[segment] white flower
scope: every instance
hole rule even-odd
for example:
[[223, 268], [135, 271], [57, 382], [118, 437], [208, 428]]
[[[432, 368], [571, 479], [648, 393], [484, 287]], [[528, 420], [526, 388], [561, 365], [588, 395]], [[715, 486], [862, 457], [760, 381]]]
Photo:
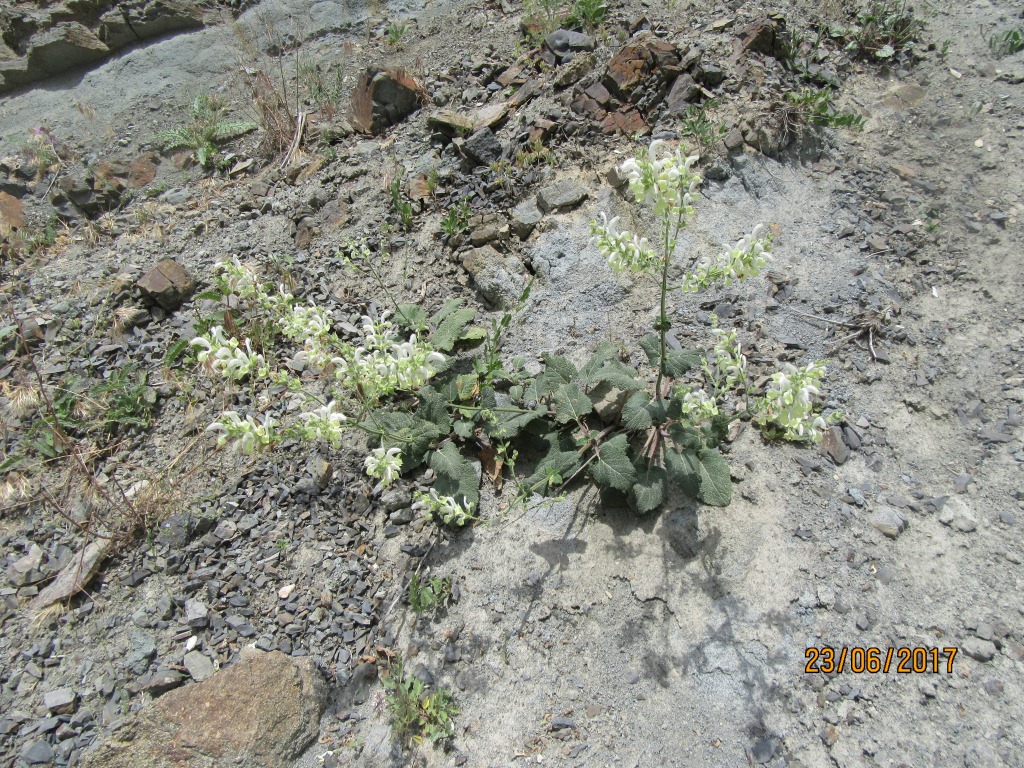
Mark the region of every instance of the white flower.
[[764, 226], [759, 224], [730, 250], [714, 259], [704, 259], [693, 272], [685, 277], [681, 286], [684, 291], [694, 292], [720, 281], [727, 286], [734, 282], [758, 275], [761, 269], [767, 265], [772, 237], [770, 233], [761, 237]]
[[393, 447], [386, 450], [382, 448], [376, 448], [365, 458], [364, 463], [367, 475], [372, 478], [379, 480], [381, 487], [388, 487], [401, 475], [402, 461], [399, 448]]
[[243, 420], [236, 411], [225, 411], [218, 420], [207, 427], [207, 431], [216, 431], [224, 433], [217, 438], [218, 445], [223, 446], [230, 440], [234, 440], [233, 451], [251, 454], [269, 447], [276, 439], [275, 429], [279, 422], [268, 416], [264, 417], [261, 423], [257, 423], [251, 414]]
[[788, 363], [784, 364], [782, 370], [774, 373], [764, 397], [759, 402], [757, 421], [763, 425], [774, 425], [781, 428], [784, 439], [819, 441], [827, 424], [824, 418], [814, 413], [815, 399], [820, 396], [821, 381], [826, 371], [823, 363], [815, 362], [801, 368]]
[[630, 190], [638, 202], [652, 203], [656, 215], [662, 218], [665, 214], [687, 216], [694, 214], [693, 204], [703, 179], [694, 169], [700, 157], [696, 155], [684, 157], [681, 146], [673, 153], [664, 140], [654, 140], [647, 150], [634, 159], [627, 160], [619, 169], [620, 173], [628, 179]]
[[344, 414], [337, 410], [337, 402], [332, 400], [326, 405], [314, 411], [303, 413], [300, 417], [303, 421], [303, 435], [309, 440], [325, 440], [335, 447], [340, 443], [342, 434], [344, 430], [343, 426], [347, 420]]
[[737, 330], [727, 331], [716, 327], [711, 330], [717, 339], [713, 351], [713, 364], [709, 364], [706, 359], [703, 365], [703, 370], [714, 383], [716, 390], [721, 391], [730, 391], [745, 385], [747, 380], [747, 358], [742, 353], [741, 345], [737, 338]]
[[707, 421], [720, 413], [715, 401], [704, 389], [696, 387], [682, 395], [681, 413], [695, 423]]
[[459, 526], [463, 526], [472, 516], [472, 507], [467, 504], [464, 496], [462, 506], [451, 496], [440, 496], [433, 487], [428, 493], [418, 492], [414, 495], [415, 503], [413, 509], [425, 509], [439, 517], [445, 524]]
[[222, 326], [213, 326], [207, 335], [191, 340], [190, 345], [200, 348], [197, 358], [200, 363], [206, 365], [212, 372], [218, 372], [225, 378], [236, 380], [243, 379], [254, 373], [258, 379], [269, 374], [269, 369], [263, 356], [253, 352], [250, 340], [245, 338], [243, 350], [236, 338], [227, 338]]
[[591, 240], [597, 247], [599, 251], [608, 261], [610, 267], [617, 273], [627, 270], [636, 271], [648, 271], [661, 265], [661, 260], [651, 249], [646, 239], [631, 233], [618, 231], [618, 216], [608, 220], [607, 215], [601, 212], [602, 224], [592, 221], [590, 225], [592, 236]]

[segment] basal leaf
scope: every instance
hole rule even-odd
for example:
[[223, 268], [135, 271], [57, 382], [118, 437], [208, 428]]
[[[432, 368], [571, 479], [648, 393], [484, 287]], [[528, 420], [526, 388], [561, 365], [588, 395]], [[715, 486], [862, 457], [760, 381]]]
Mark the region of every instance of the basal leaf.
[[645, 467], [637, 467], [637, 479], [629, 493], [628, 498], [630, 503], [638, 514], [644, 514], [656, 508], [665, 500], [668, 475], [665, 469], [655, 466], [649, 468]]
[[446, 352], [451, 351], [455, 344], [464, 334], [466, 325], [476, 316], [476, 310], [469, 308], [459, 308], [444, 317], [430, 336], [431, 345], [436, 349]]
[[563, 384], [555, 394], [552, 403], [554, 407], [556, 422], [564, 424], [573, 421], [577, 421], [592, 411], [593, 406], [589, 398], [574, 384]]
[[643, 390], [630, 395], [623, 406], [621, 417], [623, 427], [630, 431], [644, 431], [652, 426], [652, 417], [646, 406], [651, 402], [651, 395]]
[[654, 333], [649, 333], [642, 337], [639, 343], [641, 347], [647, 355], [649, 361], [652, 367], [658, 368], [660, 360], [660, 337]]
[[473, 465], [463, 457], [456, 446], [450, 441], [429, 455], [429, 466], [439, 474], [434, 486], [439, 494], [452, 496], [457, 502], [462, 502], [464, 497], [467, 505], [474, 506], [479, 502], [479, 481]]
[[420, 404], [415, 415], [433, 423], [443, 432], [450, 432], [452, 423], [446, 404], [447, 402], [443, 396], [431, 387], [427, 386], [419, 390]]
[[579, 374], [576, 368], [569, 360], [562, 356], [548, 353], [544, 353], [543, 358], [546, 368], [544, 373], [552, 373], [556, 374], [562, 383], [570, 383], [576, 379]]
[[425, 311], [420, 305], [414, 304], [402, 304], [397, 307], [395, 318], [402, 326], [411, 331], [419, 331], [427, 327], [427, 316]]
[[726, 507], [731, 501], [732, 489], [728, 462], [716, 450], [704, 449], [695, 454], [700, 470], [700, 488], [699, 497], [706, 505]]
[[615, 358], [617, 354], [617, 350], [616, 346], [607, 341], [601, 341], [590, 359], [578, 373], [585, 383], [590, 384], [598, 383], [591, 379], [595, 373], [604, 366], [606, 362]]
[[688, 451], [679, 452], [671, 448], [665, 451], [665, 466], [668, 478], [680, 488], [687, 497], [694, 499], [698, 498], [700, 491], [700, 481], [699, 466], [695, 453]]
[[634, 391], [644, 388], [645, 384], [636, 378], [637, 374], [635, 370], [615, 360], [598, 369], [587, 382], [593, 385], [597, 385], [604, 382], [624, 391]]
[[577, 451], [561, 451], [554, 447], [549, 453], [537, 466], [533, 474], [524, 480], [524, 487], [530, 491], [543, 494], [553, 490], [567, 480], [580, 467], [580, 457]]
[[595, 448], [597, 455], [590, 466], [590, 474], [598, 484], [627, 492], [636, 481], [636, 473], [628, 454], [628, 443], [625, 435], [619, 435]]
[[442, 308], [429, 318], [428, 322], [431, 326], [436, 327], [447, 317], [453, 313], [461, 307], [463, 303], [461, 299], [452, 299], [444, 303]]
[[403, 461], [403, 472], [416, 467], [423, 462], [430, 445], [445, 434], [436, 424], [412, 414], [396, 411], [380, 411], [371, 413], [362, 425], [375, 433], [380, 431], [385, 434], [379, 438], [381, 447], [387, 448], [396, 447], [401, 450]]

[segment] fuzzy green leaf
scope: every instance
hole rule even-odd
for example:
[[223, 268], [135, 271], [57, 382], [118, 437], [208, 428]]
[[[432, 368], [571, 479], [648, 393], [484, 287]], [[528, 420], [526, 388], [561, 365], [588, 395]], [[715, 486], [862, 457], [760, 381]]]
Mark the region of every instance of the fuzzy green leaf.
[[431, 344], [436, 349], [446, 352], [450, 352], [454, 345], [462, 336], [468, 323], [473, 320], [476, 315], [476, 310], [469, 308], [459, 308], [447, 315], [438, 325], [430, 337]]
[[546, 413], [546, 409], [542, 406], [534, 411], [526, 413], [519, 413], [499, 412], [495, 414], [497, 421], [487, 430], [489, 435], [502, 439], [511, 439], [517, 437], [522, 429]]
[[385, 448], [397, 447], [401, 450], [403, 461], [403, 471], [415, 468], [423, 462], [430, 444], [445, 434], [436, 424], [412, 414], [396, 411], [380, 411], [371, 413], [363, 425], [372, 431], [385, 433], [383, 437], [379, 437], [381, 446]]
[[225, 121], [218, 121], [211, 129], [211, 139], [218, 142], [222, 142], [242, 135], [251, 131], [256, 130], [259, 126], [257, 123], [249, 121]]
[[699, 465], [700, 479], [699, 499], [710, 506], [727, 506], [731, 501], [732, 489], [728, 462], [716, 450], [704, 449], [697, 453], [696, 458]]
[[619, 389], [626, 391], [635, 391], [643, 388], [645, 384], [636, 378], [637, 372], [633, 369], [615, 360], [597, 370], [588, 380], [589, 384], [596, 385], [605, 382]]
[[585, 383], [590, 384], [599, 383], [591, 377], [604, 366], [606, 362], [615, 358], [617, 354], [617, 350], [616, 346], [606, 341], [601, 341], [589, 361], [580, 369], [579, 374]]
[[637, 481], [630, 490], [628, 500], [638, 514], [644, 514], [656, 508], [663, 503], [666, 495], [666, 489], [668, 478], [666, 470], [660, 467], [654, 466], [649, 468], [645, 467], [639, 467]]
[[680, 488], [687, 497], [697, 499], [700, 492], [700, 483], [699, 466], [695, 453], [691, 451], [679, 452], [670, 448], [665, 455], [665, 465], [668, 478]]
[[554, 490], [553, 484], [562, 485], [579, 467], [581, 461], [577, 451], [559, 451], [556, 445], [536, 467], [534, 473], [524, 480], [524, 487], [531, 492], [544, 493]]
[[461, 307], [463, 303], [461, 299], [451, 299], [444, 304], [436, 313], [429, 318], [429, 324], [435, 327], [439, 326], [442, 321]]
[[462, 342], [468, 342], [479, 341], [488, 337], [488, 333], [486, 329], [478, 326], [474, 326], [466, 329], [457, 341]]
[[429, 466], [437, 472], [438, 478], [434, 486], [440, 495], [450, 495], [458, 502], [462, 502], [464, 497], [466, 505], [473, 507], [479, 502], [479, 481], [472, 464], [462, 456], [456, 446], [449, 442], [431, 454], [429, 460]]
[[598, 454], [591, 465], [590, 474], [598, 484], [626, 492], [630, 490], [632, 486], [636, 481], [636, 473], [628, 454], [628, 443], [625, 435], [619, 435], [600, 445], [597, 450]]
[[651, 415], [646, 406], [651, 402], [651, 394], [641, 391], [631, 394], [623, 406], [621, 418], [623, 427], [630, 431], [643, 431], [651, 427], [653, 422]]
[[562, 356], [548, 353], [544, 353], [542, 357], [546, 366], [545, 373], [557, 376], [561, 383], [570, 383], [576, 379], [579, 374], [576, 368], [569, 360]]
[[416, 415], [436, 425], [443, 433], [451, 430], [452, 422], [447, 407], [447, 402], [433, 387], [425, 386], [419, 391], [420, 403]]
[[168, 368], [173, 367], [185, 354], [188, 350], [190, 346], [189, 340], [183, 339], [179, 339], [170, 346], [164, 356], [163, 365]]
[[396, 316], [396, 320], [405, 328], [412, 331], [419, 331], [427, 327], [427, 316], [425, 311], [420, 305], [414, 304], [402, 304], [397, 307]]
[[683, 375], [693, 368], [699, 367], [704, 357], [701, 352], [694, 350], [672, 350], [666, 354], [665, 374], [670, 377], [677, 378]]
[[452, 433], [465, 440], [472, 438], [475, 428], [474, 422], [467, 420], [459, 420], [454, 423], [452, 430]]
[[655, 368], [659, 368], [660, 354], [660, 338], [658, 334], [653, 333], [649, 333], [641, 338], [639, 344], [646, 354], [651, 366]]
[[552, 403], [554, 407], [556, 422], [563, 424], [573, 421], [578, 421], [584, 416], [592, 411], [593, 406], [588, 397], [575, 384], [563, 384], [555, 394]]

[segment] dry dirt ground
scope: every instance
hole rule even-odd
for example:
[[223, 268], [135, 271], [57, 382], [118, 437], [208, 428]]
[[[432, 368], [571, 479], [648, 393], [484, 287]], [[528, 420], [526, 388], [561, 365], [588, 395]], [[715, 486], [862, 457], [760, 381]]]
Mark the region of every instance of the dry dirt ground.
[[[708, 180], [681, 252], [709, 252], [762, 222], [777, 231], [771, 273], [725, 290], [671, 298], [671, 312], [683, 344], [708, 345], [711, 311], [738, 327], [744, 345], [767, 373], [779, 359], [828, 361], [824, 401], [843, 414], [854, 449], [839, 463], [821, 449], [767, 442], [750, 427], [725, 448], [733, 473], [733, 504], [722, 509], [679, 498], [646, 517], [606, 504], [585, 484], [559, 499], [518, 504], [485, 482], [479, 522], [461, 530], [424, 529], [385, 538], [386, 514], [372, 503], [364, 531], [374, 550], [380, 639], [453, 692], [460, 711], [448, 746], [400, 748], [390, 732], [379, 685], [358, 662], [361, 649], [323, 659], [338, 683], [322, 724], [324, 736], [297, 764], [329, 759], [344, 765], [791, 766], [1015, 766], [1024, 754], [1024, 565], [1024, 429], [1024, 285], [1019, 222], [1024, 191], [1024, 52], [997, 58], [986, 43], [989, 32], [1023, 25], [1021, 3], [978, 1], [914, 6], [924, 23], [914, 60], [846, 65], [835, 103], [864, 117], [863, 131], [829, 130], [772, 159], [748, 147], [719, 158], [723, 172]], [[294, 243], [294, 213], [316, 192], [348, 195], [348, 232], [370, 231], [389, 216], [381, 181], [399, 163], [417, 169], [432, 152], [423, 116], [435, 102], [380, 137], [345, 137], [322, 168], [290, 182], [268, 165], [262, 175], [201, 182], [198, 171], [161, 163], [161, 237], [82, 239], [19, 270], [7, 264], [6, 287], [24, 304], [46, 308], [54, 282], [98, 296], [113, 273], [140, 274], [162, 255], [174, 255], [204, 282], [216, 262], [239, 251], [268, 266], [272, 256], [298, 259], [295, 273], [313, 276], [323, 296], [374, 295], [326, 259], [339, 234], [317, 231], [307, 248]], [[545, 216], [528, 240], [508, 246], [537, 276], [529, 301], [513, 322], [503, 353], [532, 360], [548, 350], [581, 362], [602, 338], [621, 344], [634, 363], [641, 361], [637, 341], [656, 318], [657, 289], [652, 281], [614, 276], [589, 241], [589, 222], [604, 211], [643, 227], [652, 223], [606, 181], [606, 172], [649, 139], [563, 136], [551, 140], [557, 163], [544, 172], [549, 180], [573, 180], [589, 193], [580, 207]], [[154, 127], [176, 121], [189, 90], [238, 82], [230, 31], [213, 28], [140, 47], [87, 72], [6, 97], [0, 107], [4, 155], [33, 127], [43, 123], [100, 158], [119, 143], [127, 156], [151, 148]], [[371, 61], [407, 66], [458, 109], [464, 107], [467, 73], [479, 56], [510, 63], [522, 53], [519, 4], [444, 2], [423, 7], [361, 7], [339, 22], [335, 4], [265, 6], [261, 23], [305, 39], [311, 58], [337, 56], [347, 39], [350, 72]], [[91, 616], [39, 626], [12, 609], [3, 623], [3, 681], [23, 673], [26, 645], [59, 637], [65, 649], [96, 635], [112, 616], [131, 617], [159, 592], [119, 586], [143, 557], [129, 553], [111, 562]], [[702, 43], [707, 55], [735, 78], [732, 43], [760, 5], [611, 4], [610, 24], [645, 14], [668, 40]], [[473, 297], [473, 283], [434, 236], [443, 210], [422, 213], [388, 276], [396, 291], [423, 292], [433, 307], [449, 295]], [[414, 567], [453, 580], [456, 599], [433, 615], [390, 609]], [[175, 426], [186, 410], [170, 396], [149, 445], [139, 444], [131, 458], [162, 463], [192, 439]], [[854, 673], [850, 662], [868, 649], [927, 649], [926, 672]], [[66, 525], [42, 504], [6, 514], [1, 524], [8, 543]], [[341, 554], [344, 546], [316, 532], [277, 575], [312, 591], [318, 578], [301, 553]], [[721, 95], [723, 120], [736, 120], [776, 70], [767, 65]], [[807, 672], [809, 648], [851, 649], [842, 673]], [[795, 30], [842, 9], [771, 4]], [[566, 123], [576, 118], [554, 96], [545, 93], [523, 108], [524, 123], [557, 110]], [[233, 220], [262, 178], [278, 189], [244, 221]], [[338, 481], [359, 475], [358, 445], [332, 456]], [[238, 469], [214, 454], [219, 470], [198, 469], [203, 484], [237, 479]], [[384, 42], [383, 24], [395, 18], [411, 24], [400, 50]], [[184, 652], [171, 627], [155, 630], [161, 659]], [[7, 701], [32, 716], [39, 704], [15, 684]], [[528, 184], [487, 209], [505, 211], [537, 192]], [[11, 766], [29, 737], [3, 736]], [[409, 542], [424, 546], [426, 558], [410, 560]], [[178, 576], [156, 574], [170, 594]], [[498, 136], [511, 142], [518, 116]], [[297, 541], [308, 519], [288, 529]], [[72, 105], [90, 104], [92, 119]]]

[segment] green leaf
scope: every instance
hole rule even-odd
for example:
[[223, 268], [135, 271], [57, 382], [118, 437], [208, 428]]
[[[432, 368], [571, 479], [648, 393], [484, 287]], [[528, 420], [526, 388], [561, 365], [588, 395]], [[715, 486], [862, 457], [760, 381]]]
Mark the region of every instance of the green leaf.
[[647, 355], [650, 365], [655, 368], [659, 368], [660, 354], [660, 338], [658, 334], [653, 333], [649, 333], [642, 337], [639, 343], [641, 347]]
[[488, 334], [487, 330], [479, 326], [472, 326], [465, 330], [458, 340], [460, 342], [469, 342], [478, 341], [487, 338]]
[[694, 350], [672, 350], [666, 354], [665, 374], [672, 378], [678, 378], [693, 368], [700, 366], [704, 356], [701, 352]]
[[400, 325], [412, 331], [418, 331], [427, 327], [427, 316], [425, 311], [420, 305], [414, 304], [402, 304], [397, 307], [396, 318]]
[[476, 310], [469, 308], [461, 308], [454, 311], [443, 318], [429, 338], [433, 348], [449, 353], [463, 334], [466, 326], [476, 315]]
[[437, 472], [438, 478], [434, 486], [440, 495], [449, 495], [462, 504], [464, 498], [466, 506], [475, 507], [479, 500], [479, 481], [472, 464], [462, 456], [457, 447], [449, 441], [430, 455], [429, 466]]
[[598, 370], [588, 380], [588, 384], [595, 385], [605, 382], [619, 389], [626, 391], [635, 391], [644, 387], [644, 383], [636, 378], [638, 372], [616, 360], [609, 363]]
[[668, 478], [680, 488], [687, 497], [697, 499], [700, 492], [700, 485], [699, 466], [695, 453], [691, 451], [680, 452], [670, 448], [665, 452], [665, 465]]
[[595, 448], [597, 455], [591, 465], [590, 474], [598, 484], [628, 492], [636, 481], [636, 473], [628, 454], [628, 443], [625, 435], [619, 435]]
[[728, 462], [716, 450], [704, 449], [695, 454], [699, 465], [700, 481], [699, 499], [710, 506], [727, 506], [731, 501], [732, 489]]
[[497, 438], [508, 439], [517, 437], [521, 431], [536, 419], [540, 418], [546, 413], [546, 409], [542, 406], [531, 412], [521, 413], [497, 412], [495, 415], [497, 419], [497, 423], [490, 426], [487, 431], [489, 435]]
[[189, 348], [189, 341], [184, 339], [180, 339], [169, 347], [164, 357], [163, 365], [168, 368], [173, 367], [182, 357]]
[[630, 431], [643, 431], [651, 427], [653, 422], [651, 415], [646, 406], [651, 402], [651, 394], [641, 391], [631, 394], [623, 406], [621, 418], [623, 427]]
[[665, 499], [668, 474], [665, 469], [655, 466], [649, 468], [642, 466], [637, 468], [638, 476], [637, 481], [630, 490], [628, 500], [638, 514], [644, 514], [658, 507]]
[[479, 392], [479, 382], [477, 376], [473, 374], [461, 374], [456, 379], [456, 393], [458, 401], [468, 401], [475, 397]]
[[550, 479], [557, 476], [554, 481], [560, 485], [568, 479], [580, 466], [580, 457], [577, 451], [560, 451], [557, 446], [553, 446], [549, 453], [536, 467], [534, 473], [524, 480], [524, 487], [531, 492], [544, 493], [552, 490]]
[[362, 426], [373, 431], [385, 433], [383, 437], [379, 437], [381, 446], [385, 448], [397, 447], [401, 450], [403, 461], [403, 472], [417, 467], [423, 462], [427, 451], [432, 443], [446, 434], [436, 424], [412, 414], [396, 411], [376, 411], [371, 413]]
[[429, 318], [429, 324], [434, 327], [439, 326], [443, 320], [461, 307], [463, 303], [461, 299], [452, 299], [444, 303], [441, 309]]
[[590, 359], [579, 372], [580, 377], [588, 384], [594, 384], [598, 382], [592, 379], [595, 373], [603, 367], [606, 362], [616, 357], [618, 351], [616, 346], [607, 341], [601, 341]]
[[450, 432], [452, 423], [447, 407], [447, 402], [443, 396], [431, 387], [425, 386], [419, 391], [420, 403], [415, 415], [435, 424], [443, 432]]
[[573, 421], [578, 421], [584, 416], [592, 411], [593, 406], [588, 397], [575, 384], [563, 384], [555, 394], [552, 402], [555, 410], [556, 422], [564, 424]]
[[570, 383], [576, 379], [579, 374], [576, 368], [569, 360], [562, 356], [548, 353], [544, 353], [542, 357], [546, 366], [545, 373], [555, 374], [561, 383]]
[[465, 440], [472, 438], [474, 432], [475, 426], [472, 421], [466, 420], [459, 420], [454, 423], [452, 430], [452, 433]]

